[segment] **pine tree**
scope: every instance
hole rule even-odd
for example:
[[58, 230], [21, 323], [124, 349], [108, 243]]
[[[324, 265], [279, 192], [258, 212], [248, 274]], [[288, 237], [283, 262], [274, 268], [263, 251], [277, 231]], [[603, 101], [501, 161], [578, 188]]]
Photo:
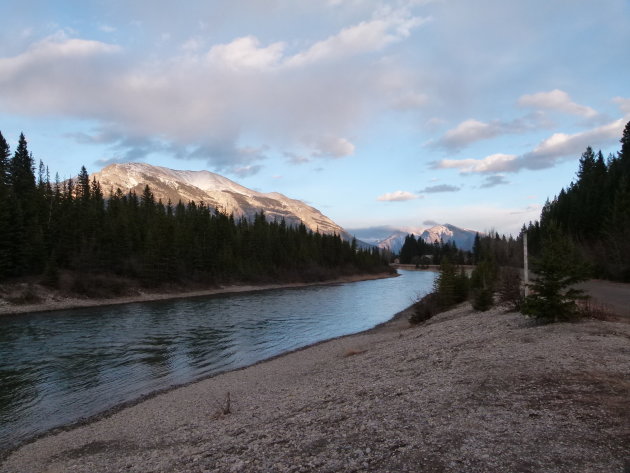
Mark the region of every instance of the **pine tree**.
[[10, 185], [10, 148], [7, 142], [0, 131], [0, 192], [5, 189]]
[[27, 146], [27, 142], [23, 134], [21, 133], [17, 147], [10, 165], [11, 184], [16, 195], [22, 202], [31, 201], [34, 197], [34, 192], [36, 187], [34, 171], [34, 164], [33, 159], [28, 150]]
[[13, 205], [13, 199], [11, 198], [10, 175], [10, 147], [0, 131], [0, 280], [10, 274], [12, 269], [12, 260], [11, 251], [12, 247], [11, 234], [11, 205]]
[[543, 246], [541, 256], [534, 261], [533, 269], [537, 277], [530, 285], [531, 294], [524, 301], [522, 311], [526, 314], [542, 320], [552, 322], [567, 320], [580, 316], [576, 301], [584, 298], [583, 291], [573, 288], [575, 284], [585, 280], [587, 273], [586, 268], [575, 248], [567, 237], [560, 230], [557, 225], [550, 225], [543, 240]]
[[11, 248], [13, 273], [17, 275], [28, 274], [38, 270], [43, 264], [44, 251], [42, 230], [39, 222], [38, 207], [38, 199], [34, 169], [34, 161], [32, 156], [29, 152], [24, 134], [21, 134], [13, 157], [10, 164], [10, 179], [14, 201], [11, 205], [11, 227], [13, 234], [11, 238]]

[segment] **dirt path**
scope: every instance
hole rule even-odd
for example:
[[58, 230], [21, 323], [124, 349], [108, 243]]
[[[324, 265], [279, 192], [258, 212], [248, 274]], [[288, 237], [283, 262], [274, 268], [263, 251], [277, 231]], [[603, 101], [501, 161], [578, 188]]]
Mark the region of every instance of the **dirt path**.
[[577, 287], [584, 290], [587, 294], [591, 296], [592, 300], [599, 305], [603, 305], [616, 314], [630, 317], [630, 284], [619, 283], [602, 280], [590, 280], [578, 285]]

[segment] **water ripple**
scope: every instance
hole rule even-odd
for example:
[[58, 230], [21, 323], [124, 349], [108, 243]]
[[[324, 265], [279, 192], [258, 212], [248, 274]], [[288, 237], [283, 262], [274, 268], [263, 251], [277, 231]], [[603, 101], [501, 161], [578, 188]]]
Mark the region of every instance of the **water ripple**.
[[367, 329], [386, 320], [409, 304], [416, 294], [430, 290], [435, 274], [424, 272], [402, 272], [402, 277], [356, 283], [282, 290], [214, 297], [79, 309], [48, 314], [33, 314], [0, 318], [0, 450], [52, 428], [79, 420], [156, 390], [245, 365], [322, 340]]

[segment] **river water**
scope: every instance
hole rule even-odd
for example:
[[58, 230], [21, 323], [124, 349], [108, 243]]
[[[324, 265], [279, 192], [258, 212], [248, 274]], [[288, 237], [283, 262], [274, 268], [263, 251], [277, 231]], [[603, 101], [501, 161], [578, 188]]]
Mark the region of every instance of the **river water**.
[[220, 372], [245, 366], [276, 355], [320, 341], [365, 330], [387, 320], [406, 307], [418, 296], [429, 292], [435, 276], [433, 272], [400, 270], [400, 277], [359, 282], [165, 301], [77, 309], [45, 313], [0, 317], [0, 451], [53, 428], [75, 422], [154, 391], [185, 383]]

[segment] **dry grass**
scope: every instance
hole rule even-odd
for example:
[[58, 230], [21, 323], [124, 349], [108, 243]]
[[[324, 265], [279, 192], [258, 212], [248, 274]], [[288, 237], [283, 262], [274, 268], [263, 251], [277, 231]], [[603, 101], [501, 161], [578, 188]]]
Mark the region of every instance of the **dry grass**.
[[624, 318], [614, 313], [612, 309], [607, 305], [598, 303], [588, 299], [579, 302], [579, 312], [582, 317], [605, 321], [617, 322], [623, 320]]

